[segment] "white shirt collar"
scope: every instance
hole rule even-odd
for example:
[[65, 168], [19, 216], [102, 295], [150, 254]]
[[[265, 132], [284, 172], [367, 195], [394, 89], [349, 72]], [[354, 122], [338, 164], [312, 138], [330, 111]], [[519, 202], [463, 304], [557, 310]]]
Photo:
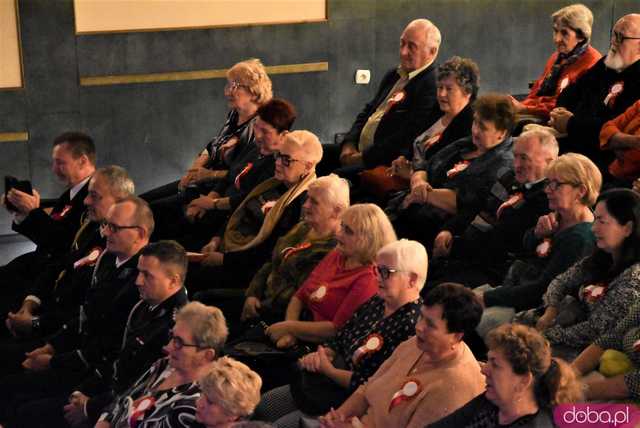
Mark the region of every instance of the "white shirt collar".
[[84, 179], [70, 189], [70, 200], [73, 200], [76, 195], [82, 188], [91, 178], [91, 176], [88, 176], [88, 177]]

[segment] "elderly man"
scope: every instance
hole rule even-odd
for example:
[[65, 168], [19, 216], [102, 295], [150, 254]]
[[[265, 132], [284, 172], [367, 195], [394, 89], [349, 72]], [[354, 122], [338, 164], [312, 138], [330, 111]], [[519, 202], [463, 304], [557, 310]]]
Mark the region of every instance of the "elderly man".
[[94, 265], [105, 248], [104, 238], [100, 232], [100, 223], [105, 220], [108, 211], [115, 203], [134, 194], [134, 184], [124, 169], [117, 166], [109, 166], [97, 170], [89, 182], [88, 194], [84, 200], [87, 214], [67, 253], [57, 258], [56, 263], [50, 263], [39, 276], [25, 297], [20, 310], [15, 313], [10, 312], [6, 321], [7, 328], [16, 336], [28, 337], [50, 335], [59, 329], [65, 321], [77, 316], [78, 308], [91, 280]]
[[[578, 80], [564, 90], [558, 98], [557, 107], [551, 111], [550, 125], [560, 133], [569, 135], [565, 141], [561, 141], [562, 152], [573, 151], [587, 155], [598, 165], [602, 172], [606, 173], [608, 165], [612, 159], [611, 152], [603, 152], [599, 150], [599, 136], [602, 125], [607, 121], [621, 114], [636, 101], [640, 98], [640, 14], [630, 14], [618, 19], [611, 33], [610, 49], [607, 55], [597, 63]], [[624, 148], [615, 146], [615, 142], [611, 149]]]
[[121, 348], [123, 335], [129, 314], [139, 297], [139, 292], [135, 284], [138, 273], [139, 251], [146, 246], [154, 225], [152, 213], [147, 203], [138, 197], [127, 197], [109, 209], [102, 231], [106, 239], [106, 251], [98, 260], [94, 269], [92, 280], [76, 319], [64, 325], [58, 332], [48, 339], [46, 344], [27, 353], [22, 365], [28, 371], [6, 377], [0, 381], [0, 415], [12, 411], [16, 403], [24, 403], [27, 399], [64, 393], [91, 374], [97, 374], [104, 379], [111, 378], [113, 362]]
[[461, 283], [473, 287], [486, 283], [495, 283], [502, 280], [508, 266], [508, 254], [522, 252], [522, 240], [525, 232], [536, 225], [538, 218], [549, 211], [547, 198], [544, 192], [545, 171], [550, 162], [558, 157], [559, 148], [555, 137], [545, 130], [533, 130], [521, 134], [514, 145], [513, 171], [506, 174], [495, 182], [485, 206], [476, 208], [477, 215], [468, 228], [459, 232], [444, 230], [437, 235], [434, 247], [434, 256], [430, 284], [452, 281]]
[[389, 71], [383, 78], [375, 96], [364, 108], [357, 117], [349, 132], [345, 135], [341, 149], [340, 162], [342, 166], [353, 166], [352, 170], [388, 165], [400, 155], [407, 155], [413, 141], [419, 134], [433, 124], [441, 114], [437, 103], [435, 69], [434, 62], [437, 56], [441, 40], [440, 30], [427, 19], [418, 19], [409, 23], [400, 37], [400, 66]]

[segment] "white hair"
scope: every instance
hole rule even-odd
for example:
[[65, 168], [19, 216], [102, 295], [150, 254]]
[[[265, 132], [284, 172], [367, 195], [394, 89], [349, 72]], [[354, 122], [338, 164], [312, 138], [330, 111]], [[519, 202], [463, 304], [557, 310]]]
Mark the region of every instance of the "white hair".
[[428, 257], [426, 249], [423, 245], [416, 241], [404, 239], [389, 243], [380, 249], [377, 254], [377, 257], [383, 256], [387, 256], [394, 259], [396, 264], [394, 268], [406, 273], [412, 273], [417, 275], [417, 282], [418, 290], [422, 289], [426, 281], [428, 268]]

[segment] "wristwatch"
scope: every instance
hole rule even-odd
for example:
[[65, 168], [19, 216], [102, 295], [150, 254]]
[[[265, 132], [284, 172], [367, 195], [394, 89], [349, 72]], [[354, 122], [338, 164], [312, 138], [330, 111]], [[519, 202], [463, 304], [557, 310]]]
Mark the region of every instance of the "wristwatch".
[[32, 320], [32, 330], [36, 331], [40, 329], [40, 317], [33, 317]]

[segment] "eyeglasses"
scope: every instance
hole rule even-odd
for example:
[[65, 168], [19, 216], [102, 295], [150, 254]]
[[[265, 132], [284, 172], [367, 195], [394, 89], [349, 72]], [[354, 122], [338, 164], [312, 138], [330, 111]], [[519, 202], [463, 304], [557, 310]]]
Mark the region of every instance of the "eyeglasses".
[[183, 339], [181, 337], [177, 336], [170, 332], [169, 337], [169, 342], [173, 341], [174, 345], [174, 347], [178, 350], [183, 349], [181, 348], [187, 347], [202, 348], [198, 345], [185, 343]]
[[101, 227], [104, 231], [104, 229], [108, 229], [111, 233], [117, 233], [125, 229], [130, 229], [141, 228], [141, 227], [136, 225], [128, 226], [123, 226], [112, 223], [110, 222], [104, 221], [102, 222], [101, 223]]
[[392, 273], [403, 272], [401, 270], [389, 267], [390, 266], [380, 265], [379, 264], [375, 266], [375, 269], [379, 277], [383, 280], [387, 280], [390, 276]]
[[624, 41], [628, 39], [633, 40], [640, 40], [640, 37], [635, 37], [627, 36], [620, 32], [613, 30], [611, 32], [611, 39], [614, 40], [617, 45], [621, 45]]
[[549, 180], [545, 183], [545, 187], [551, 190], [552, 191], [556, 191], [560, 186], [565, 185], [569, 185], [574, 187], [578, 185], [577, 184], [569, 182], [563, 182], [555, 180]]
[[227, 82], [227, 83], [224, 88], [225, 91], [229, 92], [233, 92], [240, 88], [246, 88], [246, 86], [241, 84], [240, 82], [234, 80]]
[[302, 162], [304, 161], [292, 158], [288, 155], [282, 154], [279, 152], [275, 152], [274, 155], [275, 161], [280, 160], [283, 166], [288, 167], [294, 162]]

